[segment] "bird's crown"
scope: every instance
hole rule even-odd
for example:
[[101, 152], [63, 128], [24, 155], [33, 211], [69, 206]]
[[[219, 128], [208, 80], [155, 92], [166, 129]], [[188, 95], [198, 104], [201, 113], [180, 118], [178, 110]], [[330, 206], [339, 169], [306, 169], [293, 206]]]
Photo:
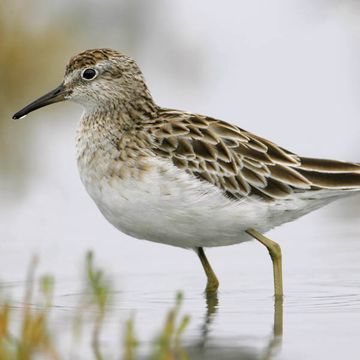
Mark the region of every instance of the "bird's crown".
[[76, 70], [84, 68], [84, 67], [93, 66], [100, 62], [107, 60], [119, 60], [124, 59], [128, 57], [112, 49], [106, 48], [101, 49], [90, 49], [82, 52], [72, 57], [66, 67], [66, 75]]

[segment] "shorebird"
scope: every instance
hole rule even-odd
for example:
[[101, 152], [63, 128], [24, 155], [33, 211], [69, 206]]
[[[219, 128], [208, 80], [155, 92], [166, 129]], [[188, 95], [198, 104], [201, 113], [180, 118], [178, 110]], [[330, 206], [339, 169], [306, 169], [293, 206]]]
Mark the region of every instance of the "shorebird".
[[15, 114], [13, 118], [18, 119], [43, 106], [66, 100], [70, 100], [82, 105], [85, 110], [80, 120], [76, 138], [77, 162], [81, 179], [87, 191], [107, 220], [121, 231], [133, 237], [184, 248], [194, 249], [198, 254], [207, 277], [206, 293], [216, 292], [219, 282], [206, 257], [203, 248], [236, 244], [255, 238], [267, 248], [272, 258], [274, 277], [274, 291], [277, 298], [283, 295], [280, 245], [262, 235], [272, 228], [296, 219], [337, 199], [357, 193], [360, 189], [360, 165], [356, 163], [301, 157], [259, 136], [223, 121], [207, 116], [161, 107], [154, 102], [138, 66], [132, 58], [111, 49], [91, 49], [83, 52], [71, 58], [66, 68], [64, 79], [61, 85], [33, 102]]

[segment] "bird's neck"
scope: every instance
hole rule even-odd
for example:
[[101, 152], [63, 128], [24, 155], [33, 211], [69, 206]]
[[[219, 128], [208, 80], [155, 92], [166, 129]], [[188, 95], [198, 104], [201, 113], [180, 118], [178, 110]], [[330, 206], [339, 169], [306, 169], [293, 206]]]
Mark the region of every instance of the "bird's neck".
[[78, 159], [83, 157], [87, 154], [86, 158], [90, 158], [96, 153], [100, 151], [118, 148], [119, 142], [124, 137], [128, 137], [137, 133], [145, 125], [153, 122], [157, 117], [158, 112], [160, 108], [150, 99], [144, 99], [137, 101], [124, 103], [110, 104], [106, 106], [97, 106], [96, 108], [86, 109], [80, 121], [77, 132], [76, 143]]
[[131, 101], [110, 101], [104, 104], [100, 104], [95, 107], [86, 108], [80, 122], [80, 129], [90, 131], [100, 131], [115, 134], [113, 135], [118, 136], [132, 128], [148, 122], [155, 118], [156, 118], [159, 108], [153, 101], [150, 96], [140, 96], [140, 97]]

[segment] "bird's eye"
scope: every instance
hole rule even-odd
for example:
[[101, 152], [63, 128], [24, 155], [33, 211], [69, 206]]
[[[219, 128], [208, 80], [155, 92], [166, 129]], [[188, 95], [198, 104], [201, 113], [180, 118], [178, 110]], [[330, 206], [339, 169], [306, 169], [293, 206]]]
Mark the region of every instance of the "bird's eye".
[[81, 74], [81, 77], [85, 80], [92, 80], [98, 75], [98, 71], [95, 69], [91, 68], [87, 68], [86, 70], [85, 68]]

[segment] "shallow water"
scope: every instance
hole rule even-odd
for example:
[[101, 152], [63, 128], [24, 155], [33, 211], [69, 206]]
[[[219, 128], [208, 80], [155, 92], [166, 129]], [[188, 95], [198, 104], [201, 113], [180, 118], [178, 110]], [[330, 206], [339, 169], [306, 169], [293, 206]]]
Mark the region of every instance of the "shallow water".
[[[108, 273], [113, 285], [113, 298], [101, 337], [101, 344], [106, 354], [121, 354], [121, 335], [125, 320], [134, 315], [136, 334], [142, 345], [139, 349], [140, 356], [148, 352], [156, 335], [160, 330], [168, 310], [173, 306], [176, 290], [183, 290], [184, 298], [181, 314], [191, 315], [190, 323], [183, 336], [183, 346], [192, 359], [358, 359], [360, 355], [359, 343], [360, 330], [360, 233], [351, 219], [336, 219], [336, 208], [306, 218], [271, 233], [273, 238], [279, 239], [283, 249], [285, 294], [284, 302], [275, 304], [272, 294], [272, 276], [271, 263], [266, 250], [254, 241], [238, 246], [209, 250], [208, 255], [221, 281], [221, 287], [217, 298], [206, 299], [202, 291], [205, 281], [200, 265], [194, 253], [169, 247], [129, 239], [122, 243], [115, 243], [112, 238], [93, 245], [97, 264]], [[52, 319], [53, 330], [58, 336], [62, 348], [69, 354], [69, 358], [87, 359], [92, 357], [89, 337], [85, 336], [80, 344], [74, 345], [71, 339], [71, 320], [77, 310], [83, 294], [79, 272], [81, 260], [75, 261], [74, 254], [80, 254], [86, 244], [73, 244], [73, 254], [70, 250], [71, 244], [67, 241], [61, 244], [55, 241], [52, 247], [44, 244], [38, 248], [45, 270], [58, 272]], [[3, 245], [1, 257], [2, 279], [6, 280], [5, 273], [20, 278], [22, 268], [16, 260], [20, 257], [29, 258], [29, 254], [14, 252], [15, 242], [7, 247]], [[20, 280], [2, 281], [3, 291], [11, 292], [17, 308], [21, 311], [22, 303], [21, 293], [25, 282]], [[77, 266], [60, 266], [64, 260]], [[31, 243], [23, 244], [23, 250], [32, 248]], [[326, 216], [331, 226], [324, 227]], [[17, 262], [17, 274], [12, 265]], [[291, 233], [293, 238], [286, 239]]]

